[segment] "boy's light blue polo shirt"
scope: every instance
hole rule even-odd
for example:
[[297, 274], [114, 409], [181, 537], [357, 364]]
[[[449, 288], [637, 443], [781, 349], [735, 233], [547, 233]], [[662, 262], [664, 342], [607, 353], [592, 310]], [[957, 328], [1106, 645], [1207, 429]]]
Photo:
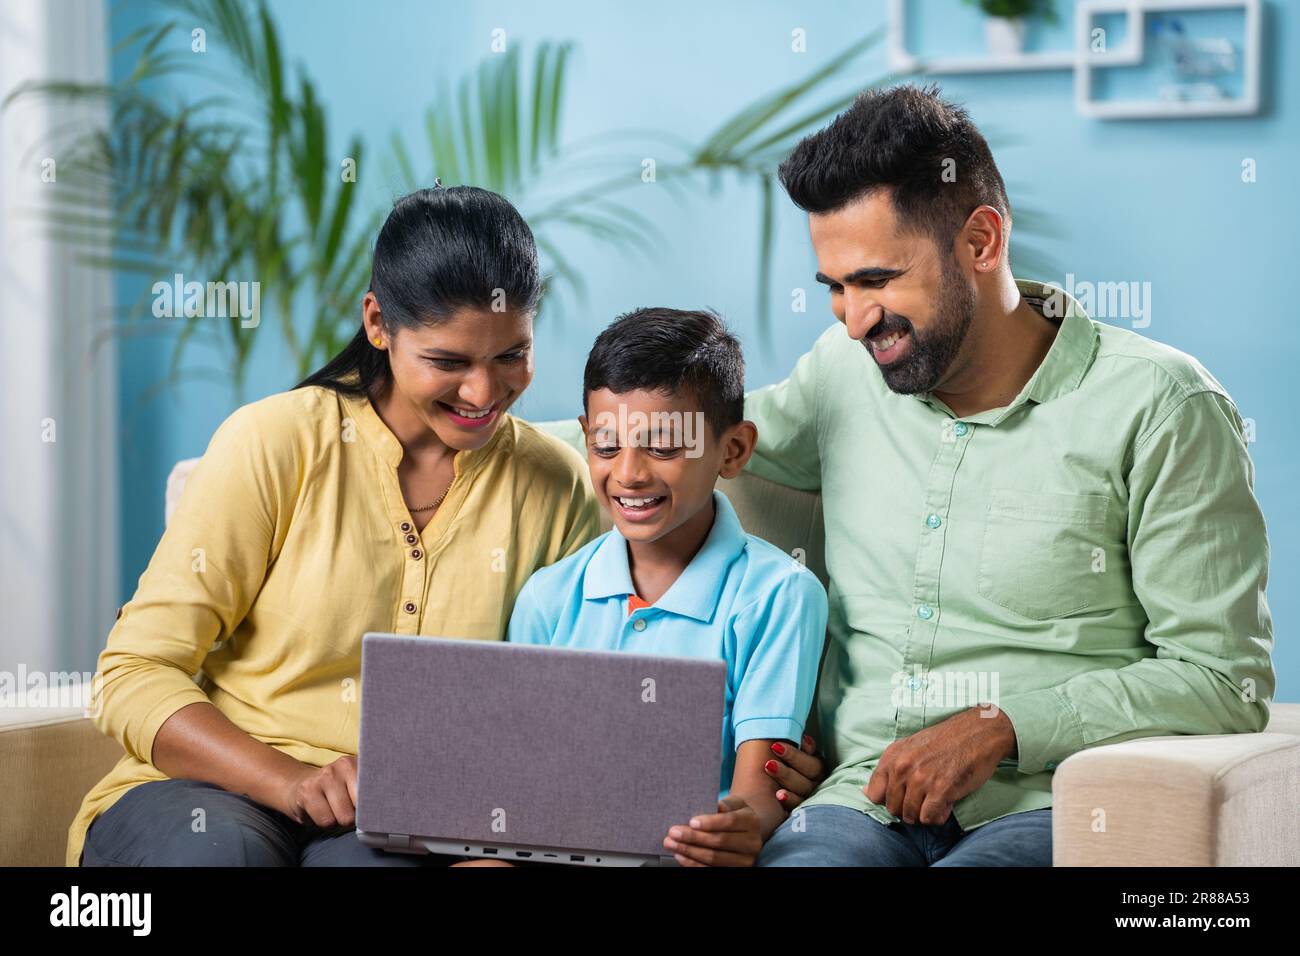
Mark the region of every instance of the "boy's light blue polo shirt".
[[727, 665], [720, 798], [730, 790], [737, 746], [750, 738], [800, 741], [813, 697], [827, 626], [827, 597], [820, 581], [797, 561], [766, 541], [745, 533], [727, 497], [714, 491], [715, 521], [703, 545], [682, 574], [654, 605], [628, 613], [628, 597], [635, 592], [630, 573], [626, 539], [614, 528], [566, 558], [533, 574], [517, 597], [507, 637], [513, 642], [599, 650], [624, 650], [653, 655], [722, 659]]

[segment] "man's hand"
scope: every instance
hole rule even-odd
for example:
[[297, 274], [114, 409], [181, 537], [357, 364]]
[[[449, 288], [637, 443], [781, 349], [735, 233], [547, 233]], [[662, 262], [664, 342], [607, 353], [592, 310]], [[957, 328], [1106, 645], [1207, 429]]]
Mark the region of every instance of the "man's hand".
[[672, 826], [663, 844], [665, 848], [672, 851], [677, 862], [683, 866], [751, 866], [763, 845], [759, 816], [741, 797], [729, 795], [718, 803], [718, 814], [703, 815], [692, 818], [688, 826]]
[[283, 806], [277, 808], [300, 824], [311, 822], [323, 829], [329, 829], [336, 826], [351, 827], [355, 825], [357, 790], [357, 764], [355, 756], [345, 756], [322, 768], [303, 764], [300, 771], [292, 776], [287, 785]]
[[936, 825], [946, 822], [955, 802], [978, 788], [992, 776], [1000, 760], [1015, 753], [1016, 739], [1012, 723], [1000, 709], [987, 705], [974, 707], [891, 744], [886, 748], [864, 791], [868, 799], [909, 823]]
[[764, 770], [780, 786], [775, 797], [788, 812], [801, 804], [825, 778], [825, 766], [821, 758], [817, 755], [815, 741], [806, 733], [802, 738], [800, 750], [796, 750], [781, 742], [773, 743], [771, 749], [774, 757], [765, 764]]

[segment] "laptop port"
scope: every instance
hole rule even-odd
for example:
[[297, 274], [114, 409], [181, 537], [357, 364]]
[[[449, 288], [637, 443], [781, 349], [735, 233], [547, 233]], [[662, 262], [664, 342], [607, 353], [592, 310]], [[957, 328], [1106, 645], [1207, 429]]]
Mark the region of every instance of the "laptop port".
[[516, 851], [516, 857], [527, 858], [532, 856], [532, 851]]
[[486, 855], [495, 855], [500, 851], [496, 848], [484, 848], [482, 852]]
[[582, 855], [570, 854], [570, 862], [584, 862], [586, 857]]

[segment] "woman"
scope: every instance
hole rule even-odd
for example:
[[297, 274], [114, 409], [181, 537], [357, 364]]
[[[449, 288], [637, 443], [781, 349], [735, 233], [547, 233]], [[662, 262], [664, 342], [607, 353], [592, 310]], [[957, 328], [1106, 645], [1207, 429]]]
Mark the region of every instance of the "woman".
[[361, 845], [354, 831], [361, 635], [373, 631], [497, 640], [503, 636], [517, 593], [532, 572], [578, 549], [598, 533], [597, 508], [581, 458], [570, 448], [507, 413], [533, 378], [532, 325], [541, 287], [535, 239], [509, 202], [481, 188], [434, 188], [400, 198], [378, 235], [361, 329], [345, 350], [294, 390], [242, 407], [221, 425], [195, 471], [131, 601], [123, 608], [98, 664], [103, 683], [96, 725], [122, 743], [127, 755], [89, 792], [69, 832], [69, 865], [414, 865], [455, 863], [455, 858], [390, 855]]

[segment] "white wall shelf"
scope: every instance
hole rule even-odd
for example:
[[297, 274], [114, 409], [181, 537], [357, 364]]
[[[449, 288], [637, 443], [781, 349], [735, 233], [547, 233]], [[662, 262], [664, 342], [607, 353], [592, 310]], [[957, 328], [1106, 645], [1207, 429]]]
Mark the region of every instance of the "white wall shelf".
[[[1058, 70], [1074, 70], [1079, 56], [1076, 50], [1027, 51], [1012, 55], [972, 55], [929, 58], [912, 53], [907, 47], [907, 0], [890, 0], [887, 34], [888, 54], [891, 69], [902, 72], [920, 72], [937, 75]], [[1093, 55], [1095, 62], [1111, 65], [1130, 65], [1140, 62], [1140, 55], [1126, 46], [1111, 52]], [[1128, 12], [1128, 33], [1131, 38], [1136, 23], [1139, 27], [1143, 19], [1135, 3], [1119, 4]]]
[[[939, 75], [1007, 73], [1037, 71], [1073, 70], [1076, 109], [1080, 114], [1100, 119], [1124, 119], [1243, 116], [1258, 113], [1260, 101], [1261, 0], [1077, 0], [1074, 13], [1074, 49], [1066, 51], [1027, 51], [1013, 55], [923, 57], [907, 48], [907, 0], [890, 0], [887, 40], [890, 67], [896, 71]], [[1112, 100], [1093, 99], [1093, 72], [1102, 68], [1142, 65], [1146, 60], [1146, 23], [1148, 14], [1202, 11], [1206, 10], [1241, 10], [1243, 14], [1242, 96], [1219, 99], [1178, 100], [1174, 99]], [[1090, 39], [1098, 15], [1124, 14], [1126, 26], [1123, 42], [1105, 52], [1091, 52]]]
[[[1253, 115], [1259, 112], [1260, 99], [1261, 15], [1260, 0], [1142, 0], [1136, 3], [1113, 0], [1080, 0], [1076, 7], [1076, 35], [1075, 104], [1080, 114], [1102, 119], [1196, 118]], [[1136, 55], [1136, 63], [1145, 61], [1146, 14], [1185, 12], [1241, 9], [1244, 17], [1243, 29], [1242, 96], [1200, 100], [1147, 99], [1143, 100], [1097, 100], [1092, 97], [1092, 74], [1096, 68], [1114, 65], [1105, 58], [1091, 54], [1088, 49], [1088, 37], [1096, 15], [1130, 11], [1130, 26], [1127, 38]]]

